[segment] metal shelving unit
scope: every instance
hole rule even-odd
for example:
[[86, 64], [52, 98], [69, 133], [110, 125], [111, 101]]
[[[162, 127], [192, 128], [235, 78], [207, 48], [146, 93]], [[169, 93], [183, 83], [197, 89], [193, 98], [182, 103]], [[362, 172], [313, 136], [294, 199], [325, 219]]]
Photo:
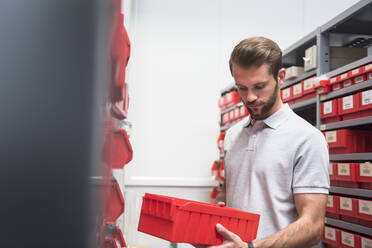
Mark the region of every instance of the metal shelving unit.
[[353, 127], [368, 125], [372, 124], [372, 116], [370, 116], [366, 117], [348, 120], [336, 122], [334, 123], [324, 124], [320, 125], [320, 130], [323, 131], [327, 131], [337, 129]]
[[308, 100], [305, 100], [305, 101], [290, 105], [291, 109], [295, 111], [301, 110], [305, 108], [314, 107], [315, 107], [316, 101], [316, 97], [313, 98]]
[[330, 218], [326, 218], [325, 224], [344, 229], [362, 234], [370, 236], [372, 236], [372, 228], [344, 221]]
[[372, 153], [353, 153], [349, 154], [330, 154], [329, 156], [331, 161], [372, 161]]
[[331, 186], [329, 191], [331, 192], [329, 193], [341, 194], [353, 196], [358, 196], [368, 198], [372, 198], [372, 190], [355, 188], [348, 188]]
[[221, 112], [221, 115], [226, 113], [236, 108], [236, 107], [240, 107], [244, 104], [241, 102], [237, 104], [229, 107], [225, 109], [224, 108]]

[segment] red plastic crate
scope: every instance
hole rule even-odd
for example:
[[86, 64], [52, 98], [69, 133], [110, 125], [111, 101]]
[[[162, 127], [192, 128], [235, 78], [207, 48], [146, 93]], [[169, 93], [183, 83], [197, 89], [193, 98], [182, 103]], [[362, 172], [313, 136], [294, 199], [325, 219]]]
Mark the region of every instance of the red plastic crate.
[[225, 108], [224, 98], [222, 96], [220, 99], [219, 97], [218, 104], [218, 105], [221, 110]]
[[303, 89], [303, 95], [306, 95], [314, 93], [313, 95], [315, 96], [315, 92], [314, 81], [315, 75], [314, 77], [308, 78], [302, 81]]
[[338, 214], [339, 212], [339, 196], [332, 195], [328, 195], [326, 208], [326, 212]]
[[336, 168], [335, 170], [336, 163], [332, 162], [330, 162], [329, 165], [329, 176], [330, 180], [335, 180], [335, 174]]
[[225, 177], [224, 166], [224, 161], [222, 158], [220, 161], [220, 164], [217, 175], [217, 180], [223, 182]]
[[301, 98], [303, 95], [303, 89], [302, 80], [301, 82], [296, 84], [292, 86], [292, 99]]
[[357, 202], [356, 207], [356, 217], [360, 219], [360, 224], [372, 227], [372, 201], [367, 200], [357, 199], [356, 202]]
[[372, 146], [370, 145], [371, 141], [370, 139], [372, 133], [371, 131], [355, 130], [341, 129], [339, 130], [324, 132], [325, 137], [329, 146], [329, 154], [358, 153], [370, 152], [372, 150]]
[[325, 226], [323, 234], [323, 242], [329, 245], [336, 246], [334, 247], [339, 247], [340, 243], [340, 230], [337, 229], [332, 227], [326, 226]]
[[371, 238], [363, 237], [365, 236], [360, 236], [361, 240], [361, 248], [368, 248], [372, 247], [372, 240]]
[[359, 117], [359, 114], [355, 114], [358, 112], [359, 108], [358, 94], [353, 94], [355, 95], [351, 95], [343, 97], [338, 99], [338, 112], [341, 117], [342, 115], [342, 120], [347, 120], [357, 118]]
[[349, 232], [345, 232], [347, 231], [340, 230], [340, 247], [344, 248], [348, 248], [352, 247], [356, 248], [360, 248], [360, 236], [356, 234]]
[[219, 165], [217, 160], [215, 160], [212, 165], [211, 170], [211, 175], [214, 177], [216, 177], [218, 172], [218, 167]]
[[234, 121], [235, 121], [235, 113], [234, 109], [232, 110], [230, 110], [229, 113], [229, 121], [230, 123]]
[[358, 97], [359, 110], [361, 114], [359, 115], [363, 116], [367, 116], [372, 115], [372, 89], [370, 90], [368, 90], [358, 93], [357, 99]]
[[239, 95], [237, 91], [234, 90], [230, 92], [225, 95], [226, 96], [225, 101], [225, 105], [226, 107], [230, 107], [240, 102], [241, 100]]
[[124, 211], [124, 204], [125, 204], [123, 196], [119, 185], [116, 180], [112, 180], [106, 201], [104, 202], [106, 203], [105, 208], [105, 218], [104, 218], [106, 223], [114, 223]]
[[249, 113], [246, 107], [244, 105], [240, 107], [240, 116], [239, 114], [240, 118], [243, 118], [249, 115]]
[[325, 123], [329, 123], [334, 122], [342, 120], [341, 119], [338, 114], [338, 103], [337, 99], [336, 99], [320, 103], [320, 117], [323, 121]]
[[173, 242], [209, 245], [215, 245], [223, 243], [223, 238], [216, 230], [216, 224], [220, 223], [229, 230], [238, 235], [243, 241], [247, 242], [256, 239], [259, 220], [259, 215], [239, 210], [206, 203], [197, 202], [188, 200], [146, 193], [143, 200], [138, 230], [145, 233]]
[[289, 87], [281, 90], [281, 95], [283, 102], [287, 102], [291, 100], [292, 100], [293, 96], [293, 91], [292, 87]]
[[372, 72], [372, 63], [365, 65], [364, 68], [364, 73], [367, 73]]
[[335, 175], [336, 180], [346, 181], [357, 182], [358, 166], [358, 164], [356, 163], [337, 163], [336, 168], [336, 177]]
[[315, 88], [318, 95], [329, 93], [331, 90], [330, 84], [329, 80], [320, 80], [319, 82], [315, 83]]
[[212, 190], [211, 194], [210, 195], [210, 203], [213, 204], [215, 203], [217, 195], [218, 195], [218, 192], [216, 187], [215, 186]]
[[360, 67], [355, 69], [354, 69], [348, 72], [349, 77], [352, 78], [353, 78], [353, 83], [355, 84], [360, 83], [366, 80], [366, 76], [364, 75], [365, 71], [365, 67], [363, 66]]
[[224, 144], [225, 132], [220, 132], [219, 136], [217, 140], [217, 146], [219, 150], [223, 152], [224, 148]]
[[[348, 74], [348, 72], [341, 74], [337, 76], [337, 81], [341, 83], [342, 87], [342, 88], [347, 87], [352, 85], [352, 81], [348, 81], [350, 78]], [[346, 85], [345, 83], [346, 81]]]
[[332, 78], [331, 78], [329, 83], [332, 91], [334, 91], [338, 90], [342, 88], [342, 84], [339, 80], [337, 76]]
[[371, 162], [368, 162], [364, 163], [360, 163], [358, 164], [358, 168], [359, 168], [357, 172], [357, 181], [359, 182], [363, 182], [372, 183], [372, 164]]
[[106, 163], [111, 166], [112, 169], [121, 169], [128, 163], [132, 160], [133, 156], [133, 150], [126, 132], [126, 131], [121, 129], [112, 133], [108, 133], [106, 137], [103, 154], [103, 158]]
[[357, 218], [356, 219], [357, 205], [357, 199], [346, 197], [341, 197], [340, 195], [339, 200], [339, 214], [341, 215], [341, 219], [350, 222], [357, 223], [359, 222]]

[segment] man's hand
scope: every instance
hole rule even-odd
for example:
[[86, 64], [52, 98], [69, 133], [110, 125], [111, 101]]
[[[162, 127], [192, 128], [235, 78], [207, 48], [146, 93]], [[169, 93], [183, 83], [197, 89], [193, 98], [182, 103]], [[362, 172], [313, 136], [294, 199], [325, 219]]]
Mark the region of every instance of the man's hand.
[[218, 233], [222, 235], [225, 239], [223, 243], [221, 245], [213, 246], [207, 246], [209, 247], [203, 246], [194, 246], [197, 248], [247, 248], [248, 246], [248, 244], [242, 241], [239, 236], [231, 232], [224, 227], [220, 224], [217, 224], [216, 227]]

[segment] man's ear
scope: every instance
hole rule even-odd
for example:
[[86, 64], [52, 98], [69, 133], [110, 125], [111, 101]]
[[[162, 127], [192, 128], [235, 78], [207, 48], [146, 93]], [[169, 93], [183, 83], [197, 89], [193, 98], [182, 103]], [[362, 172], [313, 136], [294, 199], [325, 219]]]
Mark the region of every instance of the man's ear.
[[278, 75], [278, 81], [280, 87], [284, 82], [285, 80], [286, 71], [285, 68], [283, 68], [279, 70]]

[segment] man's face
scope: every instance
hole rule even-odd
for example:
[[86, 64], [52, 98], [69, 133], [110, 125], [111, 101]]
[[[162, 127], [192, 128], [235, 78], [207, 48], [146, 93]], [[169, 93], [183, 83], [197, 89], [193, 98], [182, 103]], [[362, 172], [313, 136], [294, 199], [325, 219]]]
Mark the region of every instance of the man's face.
[[232, 66], [232, 74], [240, 96], [242, 101], [246, 107], [253, 119], [261, 120], [266, 118], [272, 114], [281, 107], [282, 103], [279, 94], [279, 86], [278, 81], [282, 83], [280, 76], [283, 76], [279, 72], [279, 77], [276, 81], [273, 76], [274, 75], [269, 74], [269, 69], [267, 64], [263, 64], [262, 66], [258, 67], [254, 67], [247, 69], [241, 67], [234, 64]]

